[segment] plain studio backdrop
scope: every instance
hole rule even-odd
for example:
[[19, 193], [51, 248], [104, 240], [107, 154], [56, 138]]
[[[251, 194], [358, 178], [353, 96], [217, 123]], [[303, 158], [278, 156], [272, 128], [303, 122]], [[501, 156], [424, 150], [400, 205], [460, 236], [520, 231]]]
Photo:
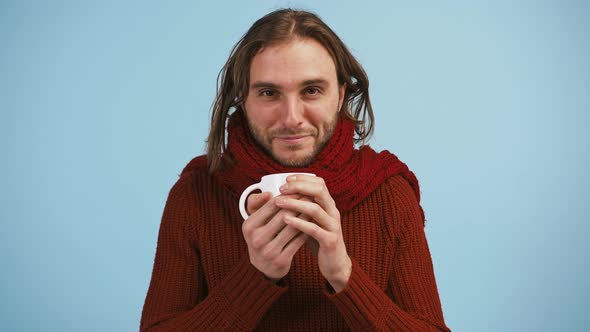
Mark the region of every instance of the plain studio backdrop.
[[0, 186], [1, 217], [0, 325], [4, 331], [137, 331], [154, 258], [158, 229], [167, 194], [184, 165], [194, 156], [203, 153], [217, 74], [234, 44], [257, 18], [278, 7], [291, 6], [317, 12], [340, 36], [364, 66], [371, 80], [370, 91], [376, 116], [376, 132], [371, 143], [375, 149], [388, 149], [409, 165], [420, 180], [427, 219], [427, 231], [446, 322], [455, 331], [581, 331], [590, 324], [588, 262], [590, 180], [588, 176], [590, 89], [590, 6], [588, 1], [350, 1], [234, 1], [75, 1], [0, 1]]

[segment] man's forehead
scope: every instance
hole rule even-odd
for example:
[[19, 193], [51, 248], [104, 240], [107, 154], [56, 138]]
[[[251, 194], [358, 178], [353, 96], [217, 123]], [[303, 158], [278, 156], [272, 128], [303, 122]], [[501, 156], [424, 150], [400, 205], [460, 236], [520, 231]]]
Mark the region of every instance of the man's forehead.
[[330, 84], [328, 80], [323, 78], [311, 78], [309, 79], [304, 79], [298, 82], [294, 80], [290, 79], [284, 80], [285, 84], [278, 82], [259, 80], [252, 81], [250, 85], [252, 89], [253, 88], [261, 88], [265, 87], [272, 88], [276, 88], [278, 89], [283, 87], [283, 85], [294, 85], [305, 86], [312, 85], [327, 86]]
[[316, 41], [312, 39], [305, 39], [303, 40], [296, 40], [286, 43], [266, 47], [257, 54], [252, 61], [250, 68], [250, 77], [251, 87], [263, 83], [270, 83], [279, 86], [302, 85], [313, 83], [322, 84], [329, 84], [330, 81], [336, 79], [336, 70], [334, 62], [326, 49]]

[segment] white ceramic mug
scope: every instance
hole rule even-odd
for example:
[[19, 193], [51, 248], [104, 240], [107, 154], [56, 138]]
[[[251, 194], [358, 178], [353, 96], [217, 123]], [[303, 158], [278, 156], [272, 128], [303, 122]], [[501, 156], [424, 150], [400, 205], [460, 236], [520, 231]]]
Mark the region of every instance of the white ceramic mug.
[[267, 175], [262, 177], [261, 181], [250, 186], [244, 190], [240, 197], [239, 204], [239, 208], [241, 215], [246, 220], [249, 216], [246, 210], [246, 206], [245, 205], [247, 197], [255, 190], [259, 190], [262, 192], [270, 192], [273, 197], [277, 196], [281, 194], [279, 189], [282, 185], [286, 183], [286, 178], [291, 175], [303, 174], [304, 175], [315, 176], [315, 174], [307, 173], [278, 173]]

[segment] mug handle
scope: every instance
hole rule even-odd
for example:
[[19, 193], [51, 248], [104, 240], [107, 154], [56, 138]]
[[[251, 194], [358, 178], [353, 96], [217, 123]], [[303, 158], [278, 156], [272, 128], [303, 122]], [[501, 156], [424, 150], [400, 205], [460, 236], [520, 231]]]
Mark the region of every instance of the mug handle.
[[260, 183], [255, 183], [246, 188], [242, 194], [241, 194], [239, 202], [239, 207], [240, 213], [244, 220], [248, 218], [249, 216], [246, 210], [245, 204], [246, 202], [247, 197], [249, 196], [251, 192], [257, 189], [261, 189], [260, 187]]

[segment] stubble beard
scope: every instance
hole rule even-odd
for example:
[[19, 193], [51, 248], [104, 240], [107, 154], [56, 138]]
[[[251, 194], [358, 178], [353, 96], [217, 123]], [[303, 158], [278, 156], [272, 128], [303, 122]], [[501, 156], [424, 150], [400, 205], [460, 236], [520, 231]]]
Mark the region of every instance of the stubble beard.
[[[319, 132], [317, 128], [306, 130], [296, 130], [288, 128], [282, 128], [269, 132], [268, 136], [263, 134], [263, 132], [251, 124], [248, 119], [248, 126], [251, 134], [256, 144], [271, 158], [276, 162], [285, 167], [292, 167], [301, 168], [309, 166], [328, 143], [332, 137], [336, 127], [338, 118], [338, 112], [332, 120], [323, 125], [323, 130], [324, 134], [320, 141], [318, 138]], [[298, 135], [300, 134], [306, 134], [316, 138], [312, 151], [307, 155], [301, 157], [283, 158], [278, 158], [272, 151], [272, 138], [278, 135]], [[298, 150], [299, 146], [291, 146], [287, 149], [294, 151]]]

